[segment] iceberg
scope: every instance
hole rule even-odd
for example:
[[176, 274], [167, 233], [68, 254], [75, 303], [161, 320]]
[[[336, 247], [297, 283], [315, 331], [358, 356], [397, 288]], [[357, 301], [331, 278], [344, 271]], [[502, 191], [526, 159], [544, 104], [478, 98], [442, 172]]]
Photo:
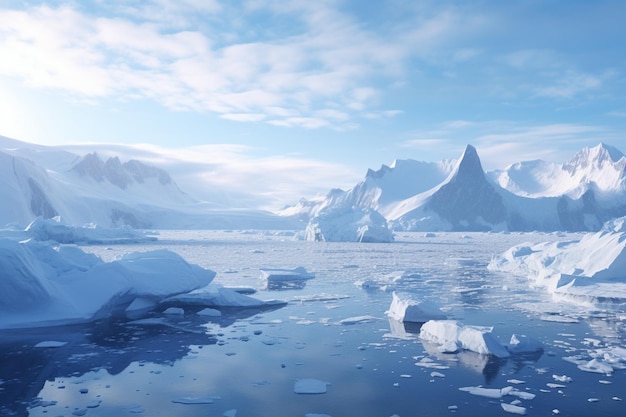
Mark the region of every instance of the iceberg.
[[311, 241], [344, 242], [378, 242], [383, 243], [394, 241], [392, 230], [388, 226], [387, 220], [377, 211], [369, 208], [365, 209], [356, 206], [350, 207], [340, 206], [338, 207], [330, 207], [322, 210], [314, 217], [309, 222], [305, 231], [305, 239]]
[[437, 306], [412, 294], [404, 292], [393, 292], [391, 305], [386, 313], [388, 317], [403, 322], [407, 322], [424, 323], [430, 320], [445, 320], [447, 317]]
[[626, 301], [626, 216], [606, 222], [600, 232], [584, 235], [580, 240], [549, 242], [534, 244], [524, 244], [513, 247], [492, 259], [488, 266], [490, 270], [510, 273], [529, 277], [535, 285], [546, 288], [558, 300], [564, 300], [580, 304], [591, 305], [602, 303], [622, 303]]
[[143, 253], [137, 252], [128, 254], [116, 261], [107, 262], [74, 246], [53, 246], [49, 243], [30, 240], [19, 242], [9, 239], [0, 239], [0, 328], [14, 328], [53, 325], [92, 321], [121, 313], [137, 299], [157, 301], [169, 296], [188, 292], [208, 285], [215, 276], [215, 272], [186, 262], [181, 256], [168, 250], [159, 250]]
[[484, 326], [465, 326], [454, 320], [430, 320], [421, 327], [419, 336], [422, 340], [442, 346], [449, 350], [453, 345], [459, 348], [485, 355], [490, 355], [500, 358], [506, 358], [511, 355], [506, 348], [502, 346], [492, 333], [493, 328]]

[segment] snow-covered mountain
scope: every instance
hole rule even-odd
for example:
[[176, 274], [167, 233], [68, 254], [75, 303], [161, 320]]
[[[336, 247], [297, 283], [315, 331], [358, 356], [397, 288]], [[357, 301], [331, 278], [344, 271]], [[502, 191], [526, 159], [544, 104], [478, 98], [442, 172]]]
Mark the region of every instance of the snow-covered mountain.
[[489, 173], [484, 172], [476, 149], [469, 144], [454, 166], [449, 160], [438, 165], [405, 161], [404, 165], [428, 167], [430, 171], [429, 181], [422, 176], [414, 176], [419, 170], [400, 170], [397, 165], [368, 172], [364, 180], [348, 191], [334, 190], [323, 200], [315, 202], [301, 201], [298, 205], [282, 212], [293, 215], [299, 213], [303, 217], [314, 215], [324, 208], [336, 206], [355, 206], [375, 209], [385, 216], [396, 230], [434, 231], [439, 230], [567, 230], [571, 231], [598, 230], [606, 220], [626, 214], [626, 159], [617, 149], [601, 144], [595, 147], [582, 149], [570, 162], [559, 165], [540, 161], [524, 162], [512, 165], [505, 170]]
[[562, 164], [550, 163], [540, 160], [516, 163], [503, 170], [489, 172], [488, 176], [502, 187], [519, 195], [531, 197], [551, 197], [565, 195], [575, 198], [580, 198], [588, 189], [593, 189], [598, 198], [611, 198], [616, 195], [623, 194], [626, 189], [626, 158], [617, 148], [604, 144], [600, 144], [592, 148], [585, 148], [581, 150], [568, 162]]
[[277, 216], [271, 213], [257, 210], [219, 210], [209, 203], [198, 201], [181, 190], [166, 170], [135, 160], [122, 161], [117, 157], [102, 158], [95, 152], [80, 155], [53, 147], [40, 146], [0, 137], [0, 197], [4, 201], [0, 208], [0, 226], [10, 224], [23, 228], [37, 217], [48, 218], [60, 216], [63, 222], [70, 225], [96, 224], [105, 227], [129, 226], [135, 228], [179, 228], [183, 229], [206, 228], [293, 228], [298, 226], [294, 219]]

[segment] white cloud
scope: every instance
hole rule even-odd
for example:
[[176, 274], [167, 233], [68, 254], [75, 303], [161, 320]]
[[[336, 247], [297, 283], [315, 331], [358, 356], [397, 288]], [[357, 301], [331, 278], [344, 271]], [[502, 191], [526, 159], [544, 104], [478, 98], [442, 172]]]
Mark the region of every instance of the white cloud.
[[[122, 100], [149, 99], [176, 110], [212, 111], [232, 120], [249, 120], [231, 114], [264, 114], [270, 124], [282, 126], [326, 127], [345, 128], [347, 121], [365, 117], [376, 110], [382, 95], [377, 82], [386, 78], [391, 86], [405, 79], [409, 57], [432, 49], [459, 31], [460, 15], [447, 10], [419, 20], [409, 31], [391, 26], [384, 31], [375, 32], [338, 10], [333, 2], [246, 2], [240, 7], [216, 1], [192, 0], [177, 1], [153, 0], [146, 2], [98, 2], [92, 7], [70, 3], [62, 7], [27, 6], [22, 10], [0, 9], [0, 75], [15, 77], [32, 87], [58, 90], [82, 97], [110, 97]], [[286, 34], [272, 27], [272, 19], [286, 19], [292, 23]], [[255, 24], [256, 12], [271, 19], [263, 25]], [[337, 113], [318, 116], [327, 109], [332, 109]]]
[[[166, 169], [183, 190], [196, 198], [207, 200], [219, 204], [225, 203], [232, 208], [254, 208], [276, 210], [288, 204], [294, 204], [301, 198], [307, 198], [326, 193], [333, 187], [352, 187], [362, 175], [345, 166], [303, 157], [275, 155], [259, 156], [258, 149], [242, 145], [217, 144], [196, 146], [183, 148], [165, 148], [158, 146], [145, 144], [131, 145], [102, 145], [102, 149], [98, 149], [98, 145], [92, 144], [84, 146], [64, 146], [64, 148], [80, 154], [97, 150], [102, 157], [117, 156], [124, 160], [135, 159]], [[216, 198], [223, 198], [229, 201], [211, 201]]]
[[553, 85], [535, 88], [536, 95], [554, 98], [562, 98], [569, 99], [582, 93], [601, 87], [606, 76], [599, 76], [572, 71], [569, 71], [562, 75]]

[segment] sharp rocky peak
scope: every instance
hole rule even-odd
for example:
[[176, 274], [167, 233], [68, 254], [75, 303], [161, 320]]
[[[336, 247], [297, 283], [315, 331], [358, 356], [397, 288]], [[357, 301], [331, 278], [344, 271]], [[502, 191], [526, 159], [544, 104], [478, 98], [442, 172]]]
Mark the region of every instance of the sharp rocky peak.
[[485, 176], [480, 159], [476, 150], [472, 145], [467, 145], [463, 154], [457, 163], [456, 167], [449, 178], [449, 182], [463, 182], [467, 181], [474, 182], [477, 180], [484, 179]]

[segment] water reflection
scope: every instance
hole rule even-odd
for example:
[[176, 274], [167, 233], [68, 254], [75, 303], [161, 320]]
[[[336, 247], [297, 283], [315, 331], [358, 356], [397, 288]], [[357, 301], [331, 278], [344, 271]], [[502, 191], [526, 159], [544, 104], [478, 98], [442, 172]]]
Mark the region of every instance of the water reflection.
[[[526, 366], [539, 360], [543, 354], [543, 350], [528, 353], [514, 354], [509, 358], [498, 358], [494, 356], [481, 354], [475, 352], [464, 350], [454, 354], [441, 352], [440, 345], [426, 342], [420, 340], [425, 352], [429, 355], [431, 359], [438, 361], [441, 367], [450, 367], [461, 366], [479, 373], [483, 374], [487, 385], [491, 383], [499, 374], [501, 369], [511, 360], [513, 373], [517, 373]], [[401, 339], [417, 339], [423, 323], [402, 322], [394, 319], [388, 319], [390, 331], [386, 336]], [[438, 367], [437, 363], [428, 362], [424, 365]]]
[[[98, 370], [104, 370], [112, 375], [120, 373], [132, 363], [138, 361], [147, 361], [159, 364], [170, 364], [188, 354], [190, 345], [206, 345], [215, 344], [217, 340], [214, 336], [201, 331], [185, 331], [178, 327], [163, 325], [146, 326], [129, 324], [120, 320], [109, 320], [87, 325], [13, 331], [3, 331], [0, 335], [0, 380], [4, 381], [0, 395], [0, 415], [27, 415], [28, 403], [35, 401], [46, 382], [55, 378], [82, 375]], [[36, 348], [36, 343], [49, 340], [68, 342], [62, 346], [54, 348]]]

